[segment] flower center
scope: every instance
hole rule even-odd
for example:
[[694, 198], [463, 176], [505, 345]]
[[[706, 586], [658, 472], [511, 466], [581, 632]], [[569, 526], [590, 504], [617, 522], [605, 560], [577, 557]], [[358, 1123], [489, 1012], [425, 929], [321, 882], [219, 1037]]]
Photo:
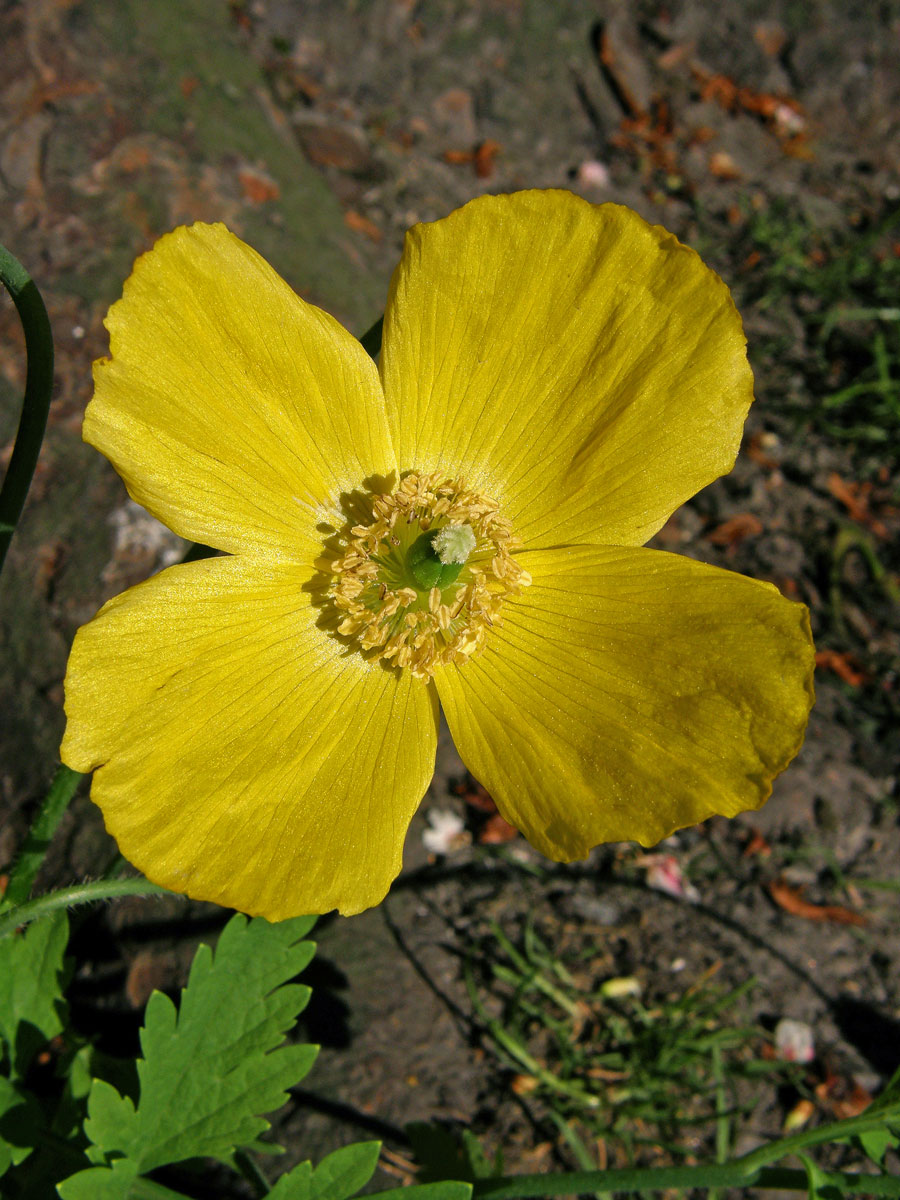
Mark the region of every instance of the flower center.
[[510, 554], [515, 542], [509, 522], [498, 514], [498, 504], [492, 499], [438, 473], [424, 475], [409, 473], [393, 493], [374, 497], [371, 523], [351, 527], [340, 556], [331, 563], [331, 597], [342, 616], [337, 633], [355, 638], [367, 657], [382, 658], [399, 667], [408, 667], [415, 677], [426, 681], [438, 666], [462, 662], [483, 648], [489, 628], [498, 623], [504, 599], [525, 589], [532, 579]]

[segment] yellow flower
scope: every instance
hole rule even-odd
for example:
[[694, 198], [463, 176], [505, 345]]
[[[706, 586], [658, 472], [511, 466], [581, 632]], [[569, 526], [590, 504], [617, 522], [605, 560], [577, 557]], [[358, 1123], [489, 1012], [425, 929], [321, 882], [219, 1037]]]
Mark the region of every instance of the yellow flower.
[[411, 229], [390, 289], [379, 366], [333, 318], [297, 297], [262, 259], [221, 225], [178, 228], [139, 260], [108, 320], [112, 357], [98, 363], [83, 435], [112, 461], [134, 498], [178, 533], [228, 555], [172, 567], [111, 601], [76, 636], [66, 680], [65, 763], [95, 773], [92, 794], [124, 854], [155, 882], [272, 919], [336, 908], [351, 914], [380, 901], [399, 869], [404, 835], [433, 773], [440, 701], [462, 760], [535, 847], [557, 861], [582, 857], [599, 841], [634, 839], [646, 845], [704, 817], [759, 807], [800, 745], [811, 702], [812, 649], [806, 610], [766, 584], [642, 546], [683, 500], [732, 467], [753, 388], [740, 320], [723, 282], [669, 234], [616, 204], [596, 207], [561, 190], [478, 198], [446, 219]]

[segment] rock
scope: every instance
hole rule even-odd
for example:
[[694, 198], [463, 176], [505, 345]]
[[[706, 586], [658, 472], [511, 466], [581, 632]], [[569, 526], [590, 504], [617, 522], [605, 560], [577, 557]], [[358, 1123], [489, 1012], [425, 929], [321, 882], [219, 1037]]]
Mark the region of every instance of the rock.
[[304, 119], [295, 123], [296, 132], [304, 151], [311, 162], [318, 166], [334, 167], [355, 175], [370, 176], [378, 175], [377, 164], [372, 155], [366, 134], [356, 127], [332, 122], [326, 123], [309, 119]]

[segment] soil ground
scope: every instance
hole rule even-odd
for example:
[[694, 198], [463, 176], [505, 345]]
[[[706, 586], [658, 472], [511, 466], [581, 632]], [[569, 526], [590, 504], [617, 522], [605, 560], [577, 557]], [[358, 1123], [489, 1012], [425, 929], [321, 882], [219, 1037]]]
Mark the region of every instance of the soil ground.
[[[318, 1064], [275, 1123], [289, 1163], [372, 1133], [396, 1154], [386, 1169], [404, 1178], [408, 1121], [437, 1119], [472, 1129], [515, 1170], [573, 1164], [569, 1147], [517, 1071], [498, 1062], [463, 982], [468, 955], [492, 1015], [501, 1011], [490, 963], [491, 921], [519, 940], [527, 919], [592, 981], [634, 976], [651, 1004], [682, 993], [711, 973], [726, 988], [757, 980], [738, 1011], [770, 1029], [784, 1016], [809, 1024], [817, 1051], [806, 1081], [815, 1121], [864, 1103], [900, 1063], [900, 951], [896, 937], [898, 890], [898, 473], [900, 352], [891, 359], [890, 281], [900, 279], [900, 94], [898, 5], [690, 0], [622, 4], [568, 0], [131, 0], [0, 2], [0, 240], [31, 268], [48, 304], [57, 342], [57, 384], [48, 437], [25, 516], [12, 546], [1, 598], [0, 863], [10, 860], [53, 770], [61, 728], [61, 682], [72, 633], [105, 599], [181, 556], [186, 546], [133, 507], [106, 461], [79, 440], [92, 360], [106, 350], [102, 320], [137, 255], [176, 223], [220, 219], [266, 254], [297, 290], [361, 333], [378, 317], [407, 226], [442, 216], [478, 193], [548, 185], [630, 205], [697, 247], [733, 288], [744, 318], [759, 386], [738, 467], [675, 514], [655, 544], [769, 580], [809, 605], [822, 663], [807, 744], [760, 813], [682, 833], [663, 849], [696, 891], [693, 900], [653, 888], [653, 865], [632, 845], [599, 849], [587, 863], [553, 867], [497, 826], [444, 733], [434, 782], [409, 834], [404, 873], [384, 907], [348, 920], [322, 919], [306, 1034], [324, 1045]], [[134, 1047], [141, 1005], [152, 987], [177, 988], [199, 938], [214, 935], [222, 919], [210, 906], [134, 901], [83, 918], [74, 944], [79, 964], [72, 992], [77, 1020], [117, 1048]], [[46, 864], [44, 885], [100, 874], [116, 855], [97, 812], [80, 796]], [[0, 447], [11, 443], [24, 371], [15, 311], [0, 304]], [[779, 1132], [800, 1094], [758, 1083], [732, 1141], [738, 1151]], [[457, 811], [471, 836], [435, 863], [421, 842], [429, 808]], [[880, 382], [848, 407], [826, 401], [872, 376], [874, 344], [884, 344]]]

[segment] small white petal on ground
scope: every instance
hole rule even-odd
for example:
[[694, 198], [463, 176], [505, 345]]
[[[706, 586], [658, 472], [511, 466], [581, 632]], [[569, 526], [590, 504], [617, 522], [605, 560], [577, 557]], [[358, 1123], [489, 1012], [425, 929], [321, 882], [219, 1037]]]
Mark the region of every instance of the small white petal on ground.
[[470, 840], [470, 836], [465, 829], [463, 819], [451, 810], [433, 809], [426, 814], [429, 826], [422, 834], [422, 840], [429, 853], [443, 855], [450, 854], [468, 844]]
[[816, 1054], [812, 1029], [806, 1023], [790, 1018], [783, 1018], [777, 1024], [775, 1030], [775, 1041], [778, 1057], [789, 1062], [807, 1063], [813, 1060]]

